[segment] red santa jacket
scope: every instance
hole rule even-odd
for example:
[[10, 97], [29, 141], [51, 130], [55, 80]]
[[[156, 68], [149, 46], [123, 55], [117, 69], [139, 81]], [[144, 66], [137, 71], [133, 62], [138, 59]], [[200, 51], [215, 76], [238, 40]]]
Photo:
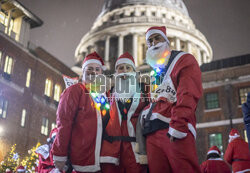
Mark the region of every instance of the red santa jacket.
[[[181, 52], [176, 56], [170, 64], [162, 83], [156, 90], [156, 95], [152, 94], [153, 97], [156, 98], [156, 104], [153, 110], [149, 121], [159, 120], [169, 124], [169, 134], [175, 137], [180, 139], [185, 137], [190, 130], [192, 134], [196, 139], [196, 118], [195, 113], [197, 105], [199, 99], [202, 95], [202, 88], [201, 73], [200, 68], [195, 58], [190, 54], [184, 53], [186, 52]], [[146, 107], [142, 113], [142, 117], [145, 119], [152, 105], [152, 103], [147, 107]]]
[[233, 172], [243, 171], [245, 172], [249, 171], [250, 173], [250, 152], [248, 147], [248, 143], [247, 143], [240, 137], [237, 138], [233, 140], [229, 143], [224, 156], [225, 161], [232, 165]]
[[216, 159], [211, 158], [207, 160], [200, 165], [201, 171], [203, 173], [231, 173], [231, 171], [228, 165], [220, 158], [214, 158]]
[[95, 108], [95, 104], [89, 93], [83, 84], [79, 83], [69, 87], [62, 93], [59, 104], [57, 112], [57, 122], [58, 132], [52, 147], [53, 160], [66, 161], [68, 157], [68, 152], [74, 170], [81, 172], [95, 172], [100, 170], [99, 160], [102, 134], [102, 121], [100, 112]]
[[[136, 93], [133, 97], [133, 101], [131, 106], [127, 114], [127, 121], [126, 119], [127, 125], [125, 126], [121, 126], [122, 121], [125, 121], [120, 117], [122, 117], [117, 102], [114, 95], [111, 100], [112, 101], [110, 111], [110, 117], [109, 121], [105, 130], [109, 136], [126, 136], [135, 137], [136, 127], [137, 122], [138, 118], [139, 115], [148, 102], [146, 102], [143, 98], [143, 94], [139, 93]], [[103, 140], [101, 151], [101, 155], [100, 162], [103, 163], [112, 163], [117, 165], [119, 164], [119, 160], [121, 147], [121, 141], [114, 141], [111, 143], [106, 140]], [[138, 154], [135, 151], [135, 142], [131, 142], [132, 149], [134, 153], [136, 161], [137, 162], [139, 162]]]

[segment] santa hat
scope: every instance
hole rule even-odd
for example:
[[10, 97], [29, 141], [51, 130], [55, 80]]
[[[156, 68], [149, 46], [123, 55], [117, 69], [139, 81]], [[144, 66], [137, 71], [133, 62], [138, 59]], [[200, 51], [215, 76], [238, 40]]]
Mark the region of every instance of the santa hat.
[[58, 131], [58, 130], [59, 129], [55, 128], [53, 129], [52, 129], [50, 133], [49, 138], [47, 138], [47, 142], [50, 142], [51, 139], [56, 136], [56, 135]]
[[12, 171], [8, 168], [7, 168], [5, 173], [12, 173]]
[[16, 170], [18, 172], [22, 172], [26, 171], [24, 167], [22, 166], [18, 166]]
[[161, 35], [168, 43], [169, 45], [169, 41], [166, 34], [166, 27], [164, 26], [153, 26], [155, 27], [151, 27], [147, 30], [146, 35], [146, 41], [148, 41], [149, 37], [154, 34], [156, 34], [156, 33]]
[[237, 129], [232, 129], [229, 135], [230, 140], [231, 139], [234, 139], [240, 137], [240, 134]]
[[133, 55], [131, 55], [127, 52], [126, 52], [120, 56], [117, 60], [115, 65], [115, 69], [116, 69], [118, 65], [125, 63], [131, 65], [134, 69], [134, 71], [136, 67], [135, 66], [134, 58], [131, 56]]
[[95, 52], [92, 53], [86, 56], [82, 64], [82, 69], [83, 69], [89, 64], [94, 63], [98, 64], [103, 68], [101, 69], [106, 70], [106, 66], [105, 68], [104, 63], [101, 57]]
[[218, 147], [217, 146], [213, 146], [208, 150], [207, 155], [208, 155], [212, 153], [214, 153], [220, 155], [221, 153]]

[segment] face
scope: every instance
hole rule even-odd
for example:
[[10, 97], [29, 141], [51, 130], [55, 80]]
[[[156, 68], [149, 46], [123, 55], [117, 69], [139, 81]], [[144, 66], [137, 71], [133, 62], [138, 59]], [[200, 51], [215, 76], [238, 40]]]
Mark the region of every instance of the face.
[[156, 45], [160, 42], [165, 42], [166, 41], [163, 36], [157, 33], [155, 34], [153, 34], [149, 37], [148, 42], [149, 45], [148, 46], [150, 47], [154, 45]]
[[[103, 73], [101, 66], [99, 64], [93, 63], [91, 63], [87, 65], [83, 70], [83, 82], [88, 83], [89, 83], [93, 82], [93, 78], [94, 80], [93, 76], [97, 75], [102, 74], [102, 71]], [[92, 76], [92, 79], [91, 77]]]
[[134, 71], [134, 70], [132, 66], [128, 64], [124, 63], [119, 65], [118, 65], [116, 69], [116, 71], [118, 74], [123, 73], [135, 72]]

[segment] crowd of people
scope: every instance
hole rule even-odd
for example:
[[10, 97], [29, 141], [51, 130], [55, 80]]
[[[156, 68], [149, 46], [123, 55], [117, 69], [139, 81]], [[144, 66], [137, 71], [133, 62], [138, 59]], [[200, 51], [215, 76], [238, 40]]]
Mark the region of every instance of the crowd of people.
[[[148, 47], [146, 54], [146, 62], [156, 71], [153, 80], [155, 89], [139, 82], [137, 77], [134, 58], [127, 52], [118, 57], [115, 64], [115, 85], [105, 92], [98, 92], [103, 84], [97, 81], [97, 76], [102, 76], [105, 66], [101, 57], [95, 52], [86, 56], [82, 65], [82, 82], [70, 86], [62, 92], [57, 112], [57, 128], [51, 132], [49, 143], [38, 151], [39, 157], [38, 173], [61, 172], [72, 172], [76, 173], [91, 172], [116, 173], [171, 173], [187, 173], [214, 172], [224, 173], [231, 172], [231, 167], [234, 172], [250, 172], [250, 154], [248, 145], [240, 136], [236, 129], [232, 129], [229, 136], [230, 140], [224, 156], [224, 162], [221, 156], [221, 152], [216, 145], [208, 150], [206, 161], [199, 165], [196, 150], [196, 118], [195, 113], [198, 102], [203, 93], [200, 68], [194, 56], [181, 51], [170, 50], [169, 41], [166, 34], [166, 28], [156, 26], [148, 29], [145, 36]], [[126, 92], [120, 92], [123, 87]]]

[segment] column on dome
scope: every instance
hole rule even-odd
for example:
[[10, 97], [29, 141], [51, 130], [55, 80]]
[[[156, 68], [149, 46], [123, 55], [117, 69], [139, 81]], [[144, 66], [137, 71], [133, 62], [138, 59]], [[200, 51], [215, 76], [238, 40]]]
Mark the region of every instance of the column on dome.
[[138, 35], [137, 34], [133, 34], [133, 57], [135, 61], [135, 66], [139, 65], [138, 64], [138, 60], [137, 56], [138, 52]]
[[124, 52], [124, 36], [123, 35], [119, 35], [119, 39], [118, 43], [119, 47], [118, 52], [118, 56], [122, 55]]
[[179, 51], [180, 49], [181, 51], [180, 43], [180, 39], [177, 37], [175, 37], [175, 47], [176, 45], [175, 49]]
[[110, 36], [107, 36], [105, 42], [105, 57], [104, 59], [107, 63], [109, 60], [109, 54], [110, 40]]

